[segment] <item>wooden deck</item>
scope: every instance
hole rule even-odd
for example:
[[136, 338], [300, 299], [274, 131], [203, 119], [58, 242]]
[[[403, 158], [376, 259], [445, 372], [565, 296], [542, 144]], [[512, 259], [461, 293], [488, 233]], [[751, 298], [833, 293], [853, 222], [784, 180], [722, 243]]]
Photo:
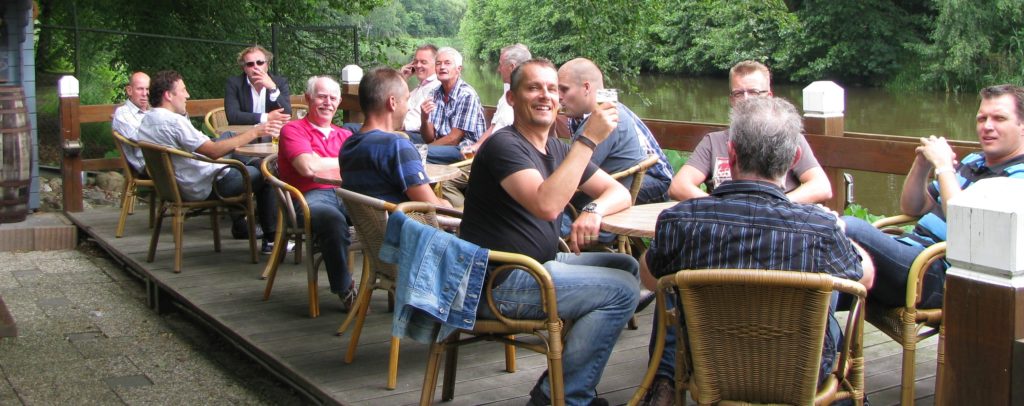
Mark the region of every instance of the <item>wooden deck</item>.
[[[318, 403], [357, 405], [397, 405], [418, 403], [428, 347], [408, 340], [402, 343], [397, 390], [385, 390], [391, 314], [386, 312], [386, 294], [375, 294], [354, 362], [346, 365], [342, 358], [350, 337], [333, 335], [344, 315], [339, 308], [339, 300], [328, 293], [326, 277], [321, 273], [321, 316], [315, 320], [307, 317], [305, 271], [302, 265], [293, 265], [291, 256], [282, 264], [270, 301], [261, 300], [265, 281], [258, 279], [267, 259], [264, 255], [259, 264], [249, 264], [246, 241], [230, 239], [230, 232], [225, 225], [222, 253], [213, 252], [210, 224], [206, 218], [191, 219], [185, 223], [185, 254], [180, 275], [172, 273], [173, 245], [169, 221], [165, 223], [155, 263], [144, 262], [151, 232], [147, 227], [144, 207], [129, 218], [124, 238], [113, 238], [119, 212], [112, 208], [100, 208], [81, 213], [68, 213], [69, 218], [120, 262], [142, 278], [150, 288], [152, 305], [159, 310], [173, 300], [177, 306], [196, 315], [280, 378]], [[460, 349], [460, 360], [454, 401], [441, 404], [464, 405], [525, 405], [528, 392], [545, 366], [544, 358], [525, 350], [518, 351], [517, 373], [503, 373], [503, 353], [498, 345], [484, 342]], [[641, 329], [623, 331], [597, 390], [613, 404], [625, 404], [638, 384], [647, 362], [647, 346], [652, 318], [650, 308], [639, 317]], [[899, 396], [901, 347], [870, 326], [865, 336], [868, 395], [873, 406], [898, 404]], [[917, 387], [918, 404], [930, 405], [933, 399], [936, 350], [936, 337], [923, 342], [918, 352]]]

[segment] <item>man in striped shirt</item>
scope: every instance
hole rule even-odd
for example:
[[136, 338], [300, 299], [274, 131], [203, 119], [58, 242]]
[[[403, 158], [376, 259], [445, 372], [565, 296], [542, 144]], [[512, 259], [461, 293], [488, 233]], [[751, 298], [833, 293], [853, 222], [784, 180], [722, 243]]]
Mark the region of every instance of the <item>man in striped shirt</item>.
[[[656, 233], [649, 250], [640, 263], [658, 277], [689, 269], [749, 268], [827, 273], [835, 276], [859, 281], [869, 288], [875, 273], [870, 258], [844, 235], [844, 225], [835, 214], [817, 206], [790, 202], [782, 188], [787, 171], [800, 157], [799, 139], [802, 132], [802, 120], [793, 105], [780, 98], [753, 98], [736, 104], [731, 114], [729, 152], [732, 179], [724, 182], [707, 197], [690, 199], [664, 211], [658, 218]], [[657, 405], [671, 404], [674, 353], [667, 351], [662, 358], [649, 403]], [[831, 371], [842, 333], [831, 312], [818, 378]], [[674, 337], [668, 336], [668, 344], [674, 344]]]

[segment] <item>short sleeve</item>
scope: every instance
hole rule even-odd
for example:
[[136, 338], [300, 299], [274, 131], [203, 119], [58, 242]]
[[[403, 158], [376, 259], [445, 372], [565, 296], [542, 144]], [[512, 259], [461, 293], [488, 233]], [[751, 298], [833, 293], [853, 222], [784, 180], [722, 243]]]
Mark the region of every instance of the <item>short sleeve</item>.
[[707, 177], [711, 172], [713, 168], [712, 145], [712, 136], [716, 133], [712, 133], [704, 136], [690, 156], [684, 166], [689, 166], [697, 170], [702, 173]]
[[821, 167], [805, 137], [801, 134], [799, 146], [801, 150], [801, 157], [792, 170], [798, 177], [808, 170], [819, 167]]

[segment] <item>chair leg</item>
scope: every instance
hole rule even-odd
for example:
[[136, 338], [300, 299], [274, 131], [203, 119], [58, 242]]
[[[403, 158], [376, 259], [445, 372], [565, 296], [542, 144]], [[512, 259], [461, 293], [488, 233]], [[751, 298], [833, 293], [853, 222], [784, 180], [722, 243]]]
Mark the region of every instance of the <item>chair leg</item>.
[[386, 388], [389, 390], [394, 390], [397, 386], [397, 381], [398, 365], [400, 346], [400, 338], [392, 336], [389, 357], [388, 378]]
[[183, 235], [184, 209], [180, 207], [174, 207], [174, 216], [172, 220], [172, 229], [175, 248], [174, 249], [174, 266], [173, 270], [176, 274], [181, 272], [182, 249], [183, 243]]
[[907, 406], [915, 404], [915, 390], [914, 386], [915, 382], [915, 362], [916, 344], [912, 341], [904, 344], [904, 348], [902, 362], [901, 400], [901, 405]]
[[364, 262], [363, 269], [355, 303], [354, 309], [350, 311], [348, 315], [336, 332], [336, 335], [343, 335], [348, 328], [352, 321], [365, 317], [371, 298], [373, 289], [375, 289], [374, 283], [370, 281], [372, 274], [370, 271], [368, 262]]
[[[357, 304], [355, 308], [349, 311], [355, 313], [354, 318], [355, 325], [354, 325], [348, 348], [345, 357], [345, 362], [350, 363], [353, 361], [358, 344], [365, 321], [373, 288], [368, 286], [367, 288], [366, 298], [361, 302], [357, 300]], [[346, 327], [343, 323], [342, 327]]]
[[153, 228], [155, 224], [156, 216], [156, 208], [157, 204], [156, 191], [150, 188], [149, 197], [150, 197], [149, 204], [149, 228]]
[[214, 246], [214, 252], [221, 252], [220, 236], [219, 223], [219, 211], [217, 207], [213, 207], [211, 210], [211, 227], [213, 232]]
[[121, 217], [118, 218], [118, 230], [114, 234], [114, 238], [121, 238], [125, 233], [125, 223], [128, 219], [128, 214], [131, 214], [133, 205], [135, 201], [135, 196], [132, 192], [135, 188], [135, 182], [131, 181], [125, 181], [125, 189], [121, 196]]
[[167, 208], [162, 201], [159, 213], [156, 219], [155, 223], [148, 253], [146, 261], [150, 263], [154, 261], [156, 248], [157, 246], [160, 234], [162, 223]]
[[423, 386], [421, 390], [420, 406], [428, 406], [432, 404], [436, 387], [440, 367], [441, 357], [444, 353], [446, 348], [446, 343], [435, 343], [431, 343], [426, 369], [424, 376]]
[[[454, 386], [456, 379], [458, 352], [459, 349], [457, 345], [451, 345], [446, 349], [444, 378], [442, 386], [442, 401], [451, 401], [454, 397]], [[459, 339], [459, 332], [454, 332], [453, 342]]]
[[[282, 244], [275, 243], [275, 247], [261, 277], [267, 280], [264, 292], [263, 300], [268, 300], [271, 293], [279, 266], [281, 261], [279, 260], [282, 255], [286, 255], [280, 252]], [[278, 232], [280, 234], [280, 228]]]
[[[285, 232], [284, 220], [284, 215], [283, 210], [279, 210], [278, 213], [277, 229], [275, 233], [274, 242], [274, 248], [266, 266], [260, 277], [262, 279], [267, 279], [271, 272], [276, 270], [276, 269], [283, 258], [282, 256], [287, 256], [287, 252], [281, 252], [280, 249], [281, 245], [287, 246], [287, 241], [284, 236]], [[300, 262], [298, 258], [296, 258], [296, 265]], [[298, 241], [296, 246], [298, 246]]]
[[[512, 373], [516, 372], [516, 347], [511, 344], [505, 344], [505, 354], [506, 372]], [[506, 337], [510, 340], [515, 340], [515, 335], [511, 335]]]

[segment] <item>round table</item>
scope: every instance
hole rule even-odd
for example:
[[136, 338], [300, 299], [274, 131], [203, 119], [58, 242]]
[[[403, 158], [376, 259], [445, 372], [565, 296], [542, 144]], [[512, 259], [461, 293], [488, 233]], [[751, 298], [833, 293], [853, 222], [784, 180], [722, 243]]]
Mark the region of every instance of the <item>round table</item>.
[[601, 229], [612, 233], [634, 237], [653, 238], [655, 234], [655, 229], [657, 218], [662, 211], [679, 203], [675, 201], [638, 205], [633, 206], [617, 213], [602, 217]]
[[[426, 172], [431, 183], [435, 183], [456, 178], [460, 175], [461, 171], [457, 168], [448, 165], [432, 164], [427, 163], [425, 167]], [[341, 186], [342, 182], [342, 178], [340, 173], [340, 169], [332, 169], [315, 173], [313, 178], [315, 182], [337, 186]]]
[[270, 142], [266, 143], [245, 144], [234, 149], [234, 154], [238, 155], [263, 158], [278, 152], [278, 146]]

